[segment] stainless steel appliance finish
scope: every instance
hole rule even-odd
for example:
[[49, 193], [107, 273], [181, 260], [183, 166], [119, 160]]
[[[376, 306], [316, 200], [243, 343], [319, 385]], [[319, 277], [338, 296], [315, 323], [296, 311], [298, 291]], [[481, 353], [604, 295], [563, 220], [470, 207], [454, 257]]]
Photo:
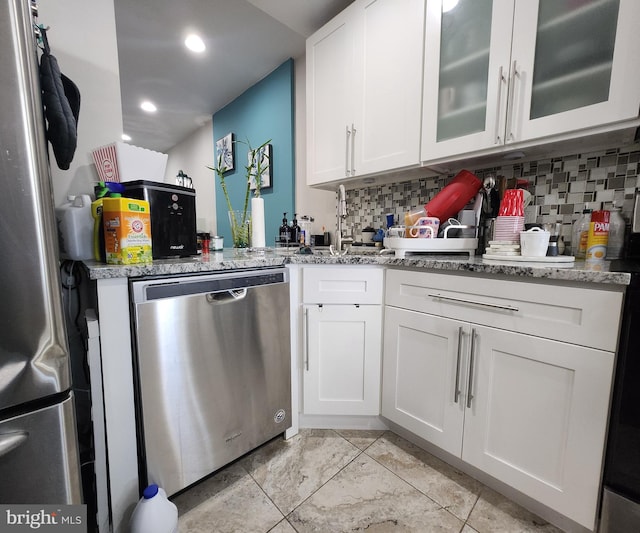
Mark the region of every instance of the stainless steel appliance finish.
[[640, 531], [640, 434], [640, 343], [640, 261], [615, 260], [609, 265], [612, 271], [631, 272], [631, 282], [627, 289], [619, 342], [609, 422], [608, 437], [603, 476], [603, 497], [599, 531], [603, 533], [623, 533]]
[[77, 448], [73, 398], [68, 396], [64, 401], [33, 411], [0, 422], [0, 457], [0, 479], [4, 480], [0, 485], [0, 502], [21, 504], [62, 503], [80, 503], [77, 479], [80, 477], [78, 462], [75, 458]]
[[135, 334], [137, 347], [138, 393], [137, 397], [140, 450], [142, 457], [141, 482], [159, 483], [170, 496], [286, 430], [291, 424], [290, 334], [288, 271], [278, 268], [133, 282], [131, 291], [135, 312]]
[[3, 205], [0, 211], [0, 250], [4, 251], [0, 269], [2, 284], [0, 315], [0, 480], [11, 480], [0, 491], [0, 502], [81, 503], [81, 494], [68, 349], [63, 314], [58, 265], [58, 250], [38, 73], [37, 53], [29, 0], [10, 0], [0, 5], [0, 103], [0, 178]]

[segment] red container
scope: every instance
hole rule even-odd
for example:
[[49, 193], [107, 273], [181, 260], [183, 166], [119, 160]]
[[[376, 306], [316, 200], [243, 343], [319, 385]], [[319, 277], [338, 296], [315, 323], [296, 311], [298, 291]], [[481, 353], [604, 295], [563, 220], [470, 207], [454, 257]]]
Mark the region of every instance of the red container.
[[480, 190], [482, 183], [480, 179], [472, 173], [466, 170], [462, 170], [432, 199], [424, 206], [428, 216], [434, 216], [440, 219], [441, 224], [451, 217], [455, 217], [476, 194]]

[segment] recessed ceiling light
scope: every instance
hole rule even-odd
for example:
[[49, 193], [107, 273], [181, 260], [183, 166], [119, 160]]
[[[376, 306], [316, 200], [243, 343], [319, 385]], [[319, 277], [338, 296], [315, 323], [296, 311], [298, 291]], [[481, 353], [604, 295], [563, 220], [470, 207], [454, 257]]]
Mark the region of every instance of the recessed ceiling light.
[[196, 53], [201, 53], [205, 51], [206, 47], [201, 37], [195, 34], [191, 34], [186, 37], [185, 42], [185, 46], [190, 50]]
[[442, 13], [446, 13], [454, 9], [457, 5], [459, 1], [460, 0], [443, 0], [442, 7]]
[[152, 102], [148, 101], [144, 101], [140, 104], [140, 108], [147, 112], [148, 112], [152, 113], [157, 111], [157, 107]]
[[123, 133], [121, 136], [122, 140], [127, 142], [132, 140], [132, 138], [128, 135]]

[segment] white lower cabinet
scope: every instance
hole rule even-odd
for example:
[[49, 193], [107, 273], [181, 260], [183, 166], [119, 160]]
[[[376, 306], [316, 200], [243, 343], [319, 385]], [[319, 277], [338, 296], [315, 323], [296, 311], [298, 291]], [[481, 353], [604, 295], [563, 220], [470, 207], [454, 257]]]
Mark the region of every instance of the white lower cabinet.
[[382, 306], [378, 305], [304, 305], [305, 344], [304, 379], [304, 414], [339, 415], [378, 415], [380, 411], [380, 383]]
[[463, 330], [467, 330], [468, 326], [456, 321], [387, 306], [385, 312], [383, 380], [382, 405], [381, 410], [382, 415], [437, 446], [459, 457], [462, 450], [462, 436], [464, 415], [463, 398], [456, 394], [456, 383], [461, 384], [460, 367], [462, 354]]
[[489, 474], [590, 529], [594, 526], [599, 491], [604, 442], [614, 360], [613, 353], [481, 326], [471, 326], [472, 345], [466, 391], [462, 459]]
[[380, 411], [381, 378], [383, 270], [377, 267], [347, 266], [312, 266], [303, 268], [302, 283], [302, 354], [303, 414], [308, 415], [345, 415], [378, 416]]
[[[451, 287], [460, 289], [462, 278], [453, 276], [432, 276], [424, 273], [389, 271], [386, 277], [387, 291], [384, 329], [382, 415], [397, 424], [590, 530], [594, 529], [599, 491], [614, 359], [614, 352], [484, 325], [460, 318], [472, 310], [481, 324], [510, 323], [515, 331], [526, 328], [519, 317], [530, 310], [539, 299], [548, 298], [549, 313], [561, 304], [563, 308], [583, 307], [573, 327], [580, 329], [605, 314], [619, 318], [622, 298], [611, 291], [593, 291], [590, 305], [568, 301], [572, 288], [541, 286], [538, 292], [527, 291], [526, 283], [513, 294], [532, 292], [529, 301], [498, 299], [496, 281], [476, 280], [474, 296], [453, 295]], [[439, 316], [424, 312], [424, 306], [434, 310]], [[605, 301], [615, 305], [600, 306]], [[483, 295], [483, 288], [492, 290]]]

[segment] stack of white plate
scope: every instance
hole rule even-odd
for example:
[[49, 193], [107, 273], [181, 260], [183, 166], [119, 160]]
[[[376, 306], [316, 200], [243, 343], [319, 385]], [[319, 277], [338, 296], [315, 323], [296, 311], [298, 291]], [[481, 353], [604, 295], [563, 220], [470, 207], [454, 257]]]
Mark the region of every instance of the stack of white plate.
[[493, 241], [489, 241], [489, 245], [486, 250], [486, 255], [497, 256], [518, 256], [521, 254], [520, 249], [520, 245], [512, 242], [513, 241], [501, 241], [495, 240]]

